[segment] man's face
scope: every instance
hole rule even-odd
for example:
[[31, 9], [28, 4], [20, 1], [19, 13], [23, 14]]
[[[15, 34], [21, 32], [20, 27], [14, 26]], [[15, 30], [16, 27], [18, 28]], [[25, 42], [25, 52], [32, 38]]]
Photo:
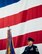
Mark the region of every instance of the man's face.
[[33, 45], [33, 41], [28, 41], [28, 45], [31, 46]]

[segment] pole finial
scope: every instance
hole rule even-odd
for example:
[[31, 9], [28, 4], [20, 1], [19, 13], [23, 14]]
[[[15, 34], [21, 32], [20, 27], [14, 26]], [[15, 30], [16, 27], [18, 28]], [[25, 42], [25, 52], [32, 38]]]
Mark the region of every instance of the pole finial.
[[9, 25], [8, 28], [10, 30], [11, 30]]

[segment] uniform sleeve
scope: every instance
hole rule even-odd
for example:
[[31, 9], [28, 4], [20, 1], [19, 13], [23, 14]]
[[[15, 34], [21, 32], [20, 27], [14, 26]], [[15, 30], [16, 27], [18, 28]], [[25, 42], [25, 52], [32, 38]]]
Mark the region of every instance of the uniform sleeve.
[[23, 53], [21, 54], [26, 54], [27, 52], [27, 47], [26, 47]]
[[37, 47], [36, 48], [36, 54], [39, 54], [39, 51]]

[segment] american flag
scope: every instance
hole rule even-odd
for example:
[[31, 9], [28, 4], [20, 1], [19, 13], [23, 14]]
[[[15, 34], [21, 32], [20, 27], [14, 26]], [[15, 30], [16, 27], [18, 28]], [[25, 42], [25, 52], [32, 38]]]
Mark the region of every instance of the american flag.
[[42, 0], [0, 0], [0, 54], [5, 54], [7, 49], [6, 50], [7, 44], [7, 36], [8, 26], [10, 26], [11, 31], [14, 45], [15, 51], [16, 54], [22, 54], [22, 53], [27, 45], [27, 38], [29, 37], [33, 37], [31, 38], [35, 39], [34, 45], [35, 43], [38, 47], [40, 54], [42, 54]]

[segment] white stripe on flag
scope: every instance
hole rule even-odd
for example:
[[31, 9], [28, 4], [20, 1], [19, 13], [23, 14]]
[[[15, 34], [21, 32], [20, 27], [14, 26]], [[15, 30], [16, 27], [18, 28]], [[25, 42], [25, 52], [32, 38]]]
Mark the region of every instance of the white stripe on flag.
[[24, 10], [26, 10], [33, 7], [40, 5], [42, 5], [42, 0], [21, 0], [20, 2], [6, 6], [7, 7], [0, 8], [0, 14], [1, 12], [0, 17], [1, 18], [11, 15], [18, 13]]
[[[42, 17], [39, 18], [27, 21], [26, 22], [15, 25], [14, 25], [10, 27], [11, 29], [12, 37], [17, 37], [15, 36], [21, 35], [32, 32], [37, 31], [38, 31], [42, 30]], [[7, 33], [8, 27], [6, 27], [1, 29], [0, 30], [0, 36], [1, 34], [0, 39], [8, 38], [7, 37]]]

